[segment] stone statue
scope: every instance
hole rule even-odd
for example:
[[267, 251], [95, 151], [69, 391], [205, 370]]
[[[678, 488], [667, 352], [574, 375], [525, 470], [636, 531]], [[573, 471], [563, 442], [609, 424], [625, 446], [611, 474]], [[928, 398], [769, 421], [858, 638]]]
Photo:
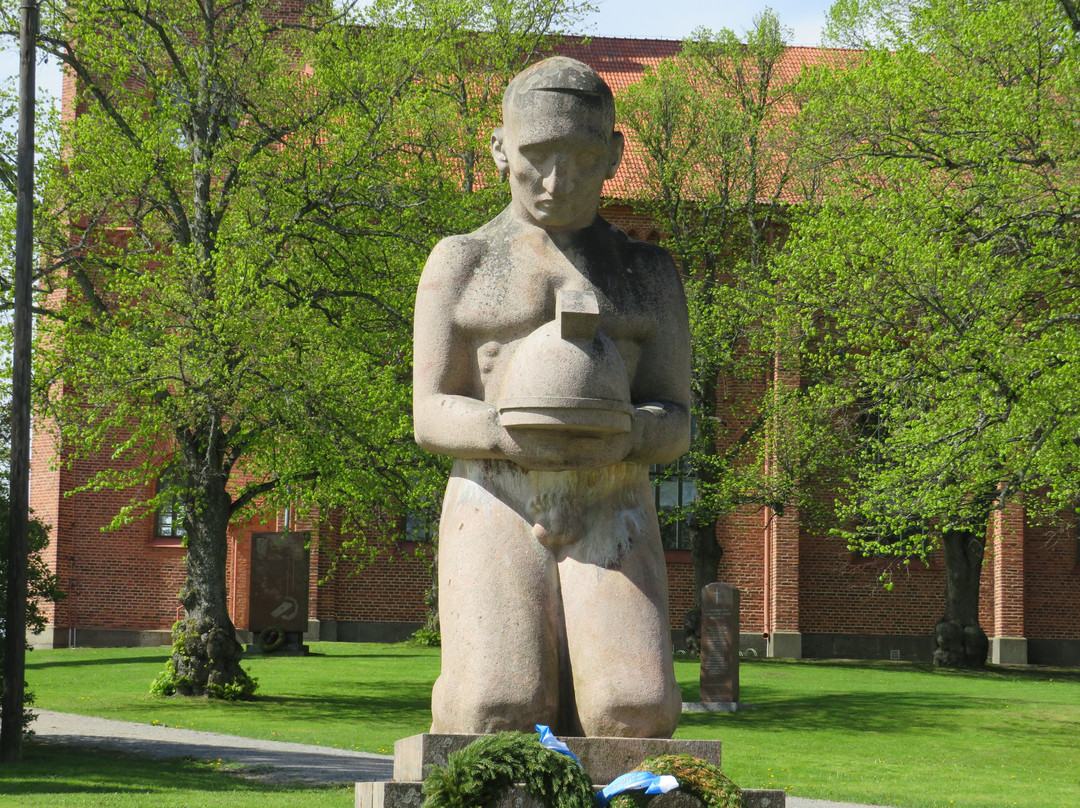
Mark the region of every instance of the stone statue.
[[503, 97], [503, 126], [492, 133], [491, 151], [501, 174], [509, 179], [512, 203], [474, 233], [444, 239], [432, 251], [420, 281], [415, 312], [415, 438], [423, 448], [455, 458], [443, 505], [439, 535], [439, 601], [443, 644], [442, 671], [432, 693], [433, 733], [459, 733], [527, 730], [543, 722], [562, 735], [669, 737], [679, 722], [681, 700], [672, 665], [665, 567], [648, 464], [673, 462], [689, 444], [689, 337], [685, 297], [672, 260], [663, 249], [631, 239], [597, 215], [603, 184], [614, 176], [622, 158], [624, 139], [615, 129], [612, 91], [590, 67], [569, 58], [555, 57], [531, 66], [513, 79]]

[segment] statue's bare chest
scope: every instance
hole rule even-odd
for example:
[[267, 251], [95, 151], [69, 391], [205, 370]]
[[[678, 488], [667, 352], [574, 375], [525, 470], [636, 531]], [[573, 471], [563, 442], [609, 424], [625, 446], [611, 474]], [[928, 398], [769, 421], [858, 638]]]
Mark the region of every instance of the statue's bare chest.
[[476, 362], [474, 370], [481, 395], [489, 400], [500, 383], [503, 369], [519, 343], [538, 328], [554, 319], [556, 291], [560, 289], [588, 291], [595, 295], [600, 309], [599, 329], [614, 342], [622, 357], [629, 377], [633, 378], [641, 345], [657, 330], [656, 309], [650, 305], [647, 278], [640, 277], [641, 270], [632, 266], [606, 265], [601, 272], [588, 267], [584, 270], [560, 255], [532, 255], [523, 250], [512, 255], [491, 256], [500, 260], [479, 267], [457, 302], [454, 314], [455, 327], [469, 345]]

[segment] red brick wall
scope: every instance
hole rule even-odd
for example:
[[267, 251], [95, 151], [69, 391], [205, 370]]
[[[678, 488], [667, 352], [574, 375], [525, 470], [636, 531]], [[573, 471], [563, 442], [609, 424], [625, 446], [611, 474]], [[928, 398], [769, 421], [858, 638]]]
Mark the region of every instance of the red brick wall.
[[[846, 540], [803, 531], [800, 543], [801, 630], [810, 633], [847, 633], [928, 635], [944, 611], [944, 578], [940, 553], [931, 556], [929, 568], [916, 560], [905, 566], [891, 559], [864, 558], [848, 550]], [[890, 567], [893, 571], [891, 592], [885, 589], [878, 577]]]
[[718, 580], [735, 585], [740, 591], [740, 629], [744, 632], [761, 632], [765, 631], [763, 602], [762, 573], [764, 557], [764, 541], [765, 519], [760, 509], [748, 506], [726, 516], [718, 524], [718, 540], [724, 551], [718, 570]]
[[669, 608], [670, 628], [682, 631], [684, 614], [693, 606], [694, 592], [694, 574], [689, 552], [685, 551], [669, 551], [665, 552], [669, 591]]
[[[154, 545], [154, 525], [152, 517], [142, 518], [115, 530], [102, 530], [129, 500], [123, 492], [86, 492], [62, 497], [58, 488], [51, 487], [40, 496], [53, 500], [55, 506], [50, 518], [53, 526], [51, 548], [61, 586], [68, 596], [57, 604], [51, 622], [57, 628], [85, 627], [89, 628], [145, 630], [167, 628], [176, 620], [179, 603], [176, 596], [183, 583], [182, 548]], [[78, 462], [71, 470], [57, 476], [66, 489], [76, 488], [111, 461], [105, 456], [91, 460]]]
[[1072, 517], [1065, 525], [1053, 526], [1026, 524], [1024, 539], [1024, 580], [1025, 601], [1024, 618], [1027, 637], [1042, 639], [1080, 639], [1080, 539]]

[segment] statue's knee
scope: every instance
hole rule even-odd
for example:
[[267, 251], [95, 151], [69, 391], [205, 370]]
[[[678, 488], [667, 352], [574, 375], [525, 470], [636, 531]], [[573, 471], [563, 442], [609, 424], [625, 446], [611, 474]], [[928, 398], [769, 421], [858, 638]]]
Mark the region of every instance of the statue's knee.
[[681, 714], [681, 696], [676, 693], [666, 692], [661, 698], [650, 694], [623, 694], [609, 693], [599, 698], [590, 699], [586, 704], [578, 703], [579, 720], [587, 736], [663, 738], [670, 738], [677, 727]]
[[448, 733], [478, 733], [483, 734], [511, 730], [531, 732], [536, 723], [554, 724], [557, 713], [555, 698], [540, 688], [522, 688], [516, 692], [494, 687], [484, 687], [480, 682], [472, 682], [468, 687], [454, 688], [436, 688], [432, 695], [433, 732]]

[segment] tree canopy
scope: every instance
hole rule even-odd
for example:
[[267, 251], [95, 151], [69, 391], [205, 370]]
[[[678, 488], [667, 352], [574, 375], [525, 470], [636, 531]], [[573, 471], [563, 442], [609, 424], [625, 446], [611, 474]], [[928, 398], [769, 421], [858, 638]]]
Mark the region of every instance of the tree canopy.
[[[849, 69], [820, 73], [804, 115], [818, 159], [829, 168], [821, 204], [801, 212], [781, 270], [787, 302], [800, 317], [795, 328], [805, 339], [802, 366], [830, 381], [816, 390], [822, 405], [848, 413], [858, 451], [853, 487], [843, 504], [849, 540], [866, 552], [918, 558], [943, 543], [947, 562], [947, 619], [939, 624], [939, 662], [960, 663], [985, 659], [985, 637], [978, 628], [978, 578], [990, 510], [1021, 500], [1029, 513], [1074, 509], [1080, 482], [1077, 465], [1080, 430], [1080, 306], [1075, 229], [1080, 214], [1076, 130], [1080, 43], [1060, 5], [1052, 0], [976, 3], [917, 2], [884, 4], [843, 1], [832, 8], [831, 29], [866, 49]], [[944, 644], [942, 632], [956, 639], [961, 627], [968, 640]]]
[[[791, 206], [813, 194], [815, 170], [800, 161], [798, 110], [804, 99], [799, 70], [786, 63], [788, 34], [774, 13], [766, 9], [743, 41], [731, 31], [696, 30], [677, 57], [663, 61], [620, 97], [621, 124], [629, 131], [644, 166], [637, 208], [652, 216], [685, 276], [691, 323], [695, 431], [686, 465], [696, 485], [696, 498], [670, 517], [687, 518], [692, 525], [696, 592], [715, 579], [721, 551], [716, 542], [716, 519], [742, 505], [768, 507], [779, 513], [797, 502], [807, 487], [803, 484], [828, 451], [826, 436], [805, 404], [805, 393], [791, 355], [791, 343], [774, 315], [777, 277], [774, 262], [788, 232]], [[729, 407], [723, 388], [737, 387], [737, 401]], [[694, 635], [696, 604], [685, 626]]]
[[438, 237], [486, 217], [502, 193], [495, 182], [467, 180], [484, 90], [465, 81], [465, 68], [484, 64], [511, 71], [582, 7], [570, 2], [378, 2], [362, 9], [314, 1], [295, 11], [272, 2], [79, 0], [45, 4], [40, 47], [59, 60], [77, 81], [76, 116], [64, 125], [64, 163], [44, 176], [38, 231], [43, 258], [37, 374], [43, 412], [58, 429], [68, 461], [108, 451], [113, 463], [87, 480], [85, 489], [119, 488], [135, 492], [118, 521], [137, 517], [175, 497], [182, 503], [188, 580], [181, 597], [188, 616], [176, 629], [177, 651], [161, 690], [246, 697], [254, 687], [237, 665], [239, 650], [225, 604], [227, 526], [240, 515], [289, 503], [346, 506], [355, 514], [393, 516], [429, 502], [440, 466], [415, 449], [410, 421], [411, 303], [424, 255]]

